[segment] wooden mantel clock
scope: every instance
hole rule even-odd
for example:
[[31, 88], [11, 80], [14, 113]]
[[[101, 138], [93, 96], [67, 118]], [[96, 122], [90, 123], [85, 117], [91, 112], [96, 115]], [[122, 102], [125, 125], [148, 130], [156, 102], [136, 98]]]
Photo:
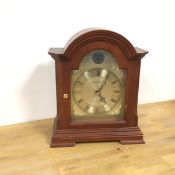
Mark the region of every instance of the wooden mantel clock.
[[70, 40], [65, 48], [51, 48], [48, 53], [55, 59], [56, 75], [57, 109], [57, 115], [54, 122], [53, 133], [51, 141], [51, 147], [57, 147], [72, 146], [79, 142], [106, 141], [118, 141], [122, 144], [131, 144], [144, 143], [142, 132], [138, 126], [137, 105], [139, 81], [139, 77], [141, 60], [148, 52], [144, 50], [135, 47], [125, 38], [119, 34], [111, 31], [98, 29], [88, 29], [75, 35], [72, 40]]

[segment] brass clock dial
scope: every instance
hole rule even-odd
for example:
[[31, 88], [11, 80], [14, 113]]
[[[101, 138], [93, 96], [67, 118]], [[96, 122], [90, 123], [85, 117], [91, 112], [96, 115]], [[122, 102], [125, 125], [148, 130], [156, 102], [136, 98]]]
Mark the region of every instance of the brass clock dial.
[[113, 108], [117, 106], [119, 99], [120, 101], [121, 94], [122, 88], [121, 90], [121, 85], [120, 81], [115, 74], [110, 71], [106, 69], [100, 68], [95, 68], [86, 71], [81, 74], [78, 78], [73, 85], [73, 98], [77, 106], [84, 112], [90, 114], [106, 114], [113, 109]]
[[124, 101], [124, 87], [126, 74], [125, 70], [119, 69], [116, 60], [110, 52], [103, 50], [94, 50], [87, 54], [84, 58], [78, 70], [74, 70], [72, 73], [72, 114], [74, 119], [91, 118], [95, 119], [100, 118], [100, 119], [105, 118], [122, 118], [123, 105]]

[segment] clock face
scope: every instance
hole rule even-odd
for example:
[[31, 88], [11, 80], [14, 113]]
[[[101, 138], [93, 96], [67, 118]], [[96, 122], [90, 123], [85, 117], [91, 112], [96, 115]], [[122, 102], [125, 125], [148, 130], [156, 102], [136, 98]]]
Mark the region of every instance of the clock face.
[[72, 73], [72, 88], [71, 92], [72, 100], [71, 99], [72, 105], [72, 113], [73, 119], [79, 120], [86, 119], [107, 119], [111, 118], [116, 119], [123, 119], [124, 93], [124, 89], [126, 74], [124, 70], [120, 70], [117, 65], [116, 59], [112, 55], [112, 54], [104, 50], [95, 50], [86, 55], [83, 60], [80, 66], [79, 70], [74, 70]]
[[85, 71], [81, 74], [75, 82], [73, 86], [73, 90], [72, 92], [74, 101], [79, 108], [84, 112], [90, 114], [106, 114], [111, 111], [114, 107], [116, 107], [121, 97], [121, 92], [122, 90], [120, 81], [116, 75], [112, 72], [106, 69], [100, 68], [96, 68]]

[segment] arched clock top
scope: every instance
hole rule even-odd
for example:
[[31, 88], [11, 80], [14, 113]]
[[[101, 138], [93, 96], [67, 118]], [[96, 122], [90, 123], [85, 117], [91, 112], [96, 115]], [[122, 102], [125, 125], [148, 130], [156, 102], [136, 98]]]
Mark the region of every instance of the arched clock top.
[[78, 52], [82, 48], [86, 45], [90, 43], [92, 43], [91, 44], [95, 42], [100, 41], [112, 44], [119, 48], [123, 53], [128, 60], [130, 60], [134, 61], [139, 60], [145, 56], [148, 52], [144, 50], [133, 46], [126, 38], [119, 34], [108, 30], [96, 29], [87, 29], [79, 32], [70, 39], [64, 48], [51, 48], [49, 49], [49, 53], [55, 60], [58, 59], [62, 61], [70, 61], [74, 54]]

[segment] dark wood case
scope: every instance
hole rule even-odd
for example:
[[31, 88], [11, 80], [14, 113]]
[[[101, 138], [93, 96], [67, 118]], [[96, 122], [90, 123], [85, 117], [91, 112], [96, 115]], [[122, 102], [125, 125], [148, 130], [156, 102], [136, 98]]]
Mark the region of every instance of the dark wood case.
[[[111, 31], [106, 30], [94, 29], [86, 30], [75, 35], [68, 43], [65, 48], [50, 48], [49, 53], [55, 60], [56, 86], [57, 98], [57, 115], [54, 122], [53, 133], [51, 140], [51, 147], [73, 146], [78, 142], [105, 141], [118, 141], [123, 144], [129, 144], [144, 143], [143, 136], [142, 132], [138, 126], [137, 105], [138, 96], [139, 78], [141, 60], [148, 52], [144, 50], [135, 47], [125, 38], [119, 34]], [[125, 103], [124, 120], [120, 121], [107, 121], [102, 123], [100, 122], [75, 122], [71, 120], [71, 71], [79, 68], [80, 63], [84, 56], [89, 52], [96, 49], [104, 49], [112, 53], [116, 57], [120, 69], [127, 69], [127, 75], [125, 95]], [[63, 98], [64, 94], [68, 94], [69, 97], [67, 99]]]

